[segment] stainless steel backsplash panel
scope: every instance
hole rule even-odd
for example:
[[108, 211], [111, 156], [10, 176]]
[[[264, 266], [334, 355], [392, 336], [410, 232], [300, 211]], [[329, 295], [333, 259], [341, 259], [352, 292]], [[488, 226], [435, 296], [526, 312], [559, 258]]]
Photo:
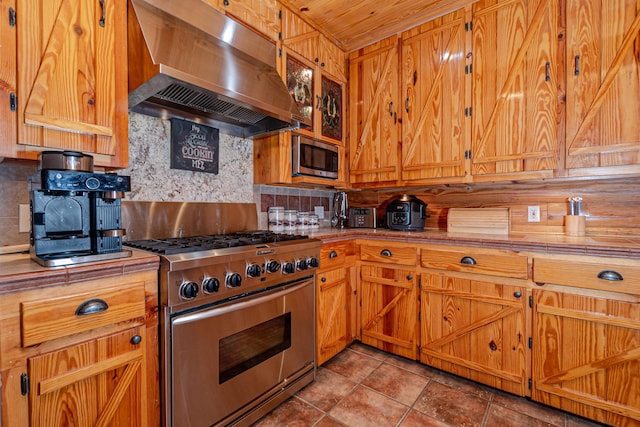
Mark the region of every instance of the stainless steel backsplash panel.
[[125, 241], [130, 241], [146, 239], [155, 239], [231, 233], [241, 231], [256, 230], [258, 225], [256, 205], [252, 203], [216, 203], [194, 202], [156, 202], [122, 201], [122, 219], [123, 227], [126, 231]]

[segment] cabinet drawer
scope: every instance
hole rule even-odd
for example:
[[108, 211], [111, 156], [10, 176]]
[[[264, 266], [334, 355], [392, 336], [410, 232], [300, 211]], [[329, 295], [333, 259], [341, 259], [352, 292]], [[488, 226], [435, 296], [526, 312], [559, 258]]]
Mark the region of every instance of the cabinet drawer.
[[348, 250], [349, 243], [345, 242], [343, 243], [339, 243], [325, 244], [321, 246], [320, 253], [320, 268], [332, 268], [332, 267], [344, 265]]
[[388, 245], [380, 245], [362, 244], [360, 250], [360, 259], [363, 261], [370, 261], [384, 263], [404, 265], [416, 265], [416, 249], [412, 247], [399, 247]]
[[338, 283], [345, 281], [346, 277], [346, 272], [345, 268], [337, 268], [335, 269], [321, 272], [317, 273], [316, 277], [317, 281], [317, 286], [320, 291], [324, 291], [325, 289], [329, 288]]
[[463, 272], [521, 279], [528, 279], [528, 262], [527, 257], [515, 253], [486, 250], [481, 251], [473, 249], [467, 249], [463, 248], [451, 249], [430, 248], [421, 250], [421, 267], [440, 269], [444, 270]]
[[592, 289], [627, 293], [640, 295], [640, 265], [631, 265], [614, 259], [606, 261], [600, 258], [591, 263], [587, 260], [561, 259], [534, 258], [533, 267], [533, 278], [535, 282], [571, 286]]
[[145, 296], [144, 283], [136, 283], [122, 287], [98, 290], [91, 292], [77, 294], [39, 301], [22, 302], [20, 306], [22, 347], [25, 347], [77, 333], [145, 316]]

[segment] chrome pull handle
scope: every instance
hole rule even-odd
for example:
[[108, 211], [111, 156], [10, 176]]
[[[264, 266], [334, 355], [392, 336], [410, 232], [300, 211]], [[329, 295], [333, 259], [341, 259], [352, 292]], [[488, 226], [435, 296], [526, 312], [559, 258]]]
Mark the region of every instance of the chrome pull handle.
[[380, 253], [381, 256], [390, 257], [392, 257], [392, 253], [391, 251], [387, 249], [383, 249]]
[[600, 279], [610, 281], [624, 281], [623, 276], [619, 273], [615, 271], [611, 270], [603, 270], [596, 276]]
[[469, 256], [464, 256], [460, 261], [461, 264], [468, 265], [476, 265], [477, 263], [477, 262], [473, 257]]
[[99, 25], [102, 27], [105, 27], [105, 4], [105, 0], [99, 0], [99, 2], [101, 9], [101, 17], [99, 21]]
[[329, 258], [334, 259], [332, 258], [337, 258], [338, 256], [337, 252], [333, 250], [332, 250], [329, 255]]
[[95, 298], [97, 299], [91, 299], [84, 302], [78, 306], [75, 312], [76, 316], [90, 315], [91, 314], [98, 313], [106, 311], [109, 307], [107, 302], [101, 299]]

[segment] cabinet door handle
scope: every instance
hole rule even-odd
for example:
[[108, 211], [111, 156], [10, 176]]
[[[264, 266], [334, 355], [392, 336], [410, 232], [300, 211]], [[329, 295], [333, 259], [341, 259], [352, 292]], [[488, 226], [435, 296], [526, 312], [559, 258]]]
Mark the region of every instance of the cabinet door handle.
[[599, 279], [611, 281], [624, 281], [623, 276], [619, 273], [615, 271], [611, 270], [602, 270], [597, 276]]
[[408, 275], [407, 274], [406, 279], [410, 281], [413, 280], [413, 276], [412, 275]]
[[391, 251], [387, 249], [383, 249], [380, 253], [381, 256], [390, 257], [392, 257], [392, 253]]
[[327, 278], [326, 280], [326, 277], [322, 277], [320, 280], [322, 281], [320, 282], [324, 282], [322, 283], [326, 282]]
[[136, 334], [131, 338], [130, 343], [134, 345], [138, 345], [142, 340], [142, 338], [141, 336]]
[[468, 256], [464, 256], [460, 261], [461, 264], [470, 265], [475, 265], [477, 264], [476, 260], [472, 257]]
[[84, 302], [78, 306], [75, 312], [76, 316], [90, 315], [91, 314], [98, 313], [106, 311], [109, 307], [107, 302], [101, 299], [95, 298], [97, 299], [91, 299]]
[[522, 295], [520, 291], [515, 291], [517, 292], [513, 292], [515, 293], [513, 294], [515, 298], [520, 298]]
[[577, 76], [579, 75], [579, 62], [580, 56], [578, 55], [577, 54], [574, 58], [574, 75]]
[[409, 112], [409, 105], [410, 99], [408, 96], [405, 100], [405, 110], [408, 114]]
[[322, 110], [323, 108], [323, 102], [322, 98], [318, 95], [316, 95], [317, 101], [316, 109], [318, 110]]
[[548, 82], [550, 81], [550, 62], [546, 62], [545, 67], [545, 81]]
[[332, 258], [337, 258], [338, 256], [337, 252], [333, 250], [332, 250], [329, 255], [329, 258], [334, 259]]
[[99, 2], [101, 9], [101, 17], [99, 21], [99, 25], [102, 27], [106, 26], [105, 25], [105, 0], [99, 0]]
[[393, 102], [389, 102], [389, 112], [390, 116], [393, 116]]

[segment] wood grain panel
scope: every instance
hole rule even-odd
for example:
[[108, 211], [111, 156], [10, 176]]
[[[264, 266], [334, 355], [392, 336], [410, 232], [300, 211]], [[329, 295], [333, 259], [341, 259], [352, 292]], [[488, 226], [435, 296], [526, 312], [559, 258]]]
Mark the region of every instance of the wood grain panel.
[[418, 321], [417, 317], [418, 303], [417, 278], [415, 272], [411, 270], [371, 265], [361, 265], [361, 341], [365, 344], [370, 345], [388, 352], [415, 360], [418, 358], [417, 345]]
[[640, 318], [640, 304], [617, 300], [613, 298], [540, 290], [534, 290], [534, 307], [533, 386], [532, 397], [544, 403], [611, 425], [629, 426], [638, 424], [640, 420], [640, 390], [637, 386], [640, 382], [640, 329], [636, 319]]
[[556, 74], [550, 71], [555, 53], [553, 41], [557, 26], [557, 0], [507, 0], [495, 3], [484, 1], [474, 2], [473, 39], [473, 127], [472, 140], [473, 162], [472, 175], [480, 175], [553, 170], [556, 166], [557, 132], [556, 104], [557, 94]]
[[640, 97], [628, 95], [640, 93], [640, 64], [638, 60], [638, 38], [640, 34], [640, 11], [635, 0], [624, 0], [605, 2], [598, 2], [583, 0], [568, 0], [566, 9], [567, 45], [567, 101], [566, 105], [567, 131], [567, 168], [584, 168], [623, 165], [635, 165], [640, 163], [640, 124], [637, 119], [640, 115]]
[[329, 271], [317, 271], [316, 276], [317, 301], [316, 308], [316, 342], [317, 364], [321, 365], [344, 349], [348, 343], [347, 326], [347, 298], [348, 294], [346, 268], [337, 268]]
[[[10, 110], [10, 94], [17, 94], [16, 65], [16, 29], [6, 24], [0, 26], [0, 116], [2, 119], [0, 122], [0, 156], [16, 157], [17, 127], [17, 113]], [[15, 0], [2, 0], [0, 3], [0, 16], [8, 17], [10, 8], [15, 10]]]
[[[432, 246], [430, 247], [421, 249], [421, 256], [420, 265], [427, 268], [432, 268], [450, 271], [462, 272], [514, 278], [519, 279], [528, 279], [528, 258], [513, 252], [490, 250], [482, 250], [467, 248], [444, 248]], [[471, 258], [475, 264], [467, 264], [462, 261], [466, 258]]]
[[525, 335], [527, 297], [525, 289], [491, 282], [450, 277], [443, 274], [422, 274], [421, 311], [422, 315], [420, 360], [424, 363], [519, 395], [527, 394], [526, 342]]
[[[22, 345], [26, 347], [46, 341], [124, 321], [144, 317], [145, 312], [144, 283], [138, 283], [129, 285], [125, 293], [119, 288], [108, 289], [92, 293], [87, 293], [39, 301], [26, 301], [21, 304], [21, 329]], [[80, 305], [97, 297], [107, 303], [107, 309], [103, 312], [98, 312], [79, 316], [75, 314]]]
[[393, 37], [350, 54], [349, 107], [350, 134], [349, 139], [350, 180], [353, 185], [364, 184], [379, 185], [385, 182], [396, 182], [399, 177], [399, 159], [400, 155], [398, 111], [400, 107], [398, 95], [398, 62], [399, 54], [398, 37]]
[[361, 244], [360, 249], [360, 259], [363, 261], [377, 262], [382, 263], [404, 265], [416, 265], [417, 251], [415, 247], [401, 247], [390, 244], [388, 245], [383, 245]]
[[465, 33], [464, 28], [465, 10], [462, 9], [404, 33], [402, 43], [402, 94], [404, 111], [402, 117], [402, 178], [405, 182], [423, 179], [449, 177], [461, 177], [465, 176], [464, 163], [465, 125], [464, 121], [465, 85], [464, 67], [465, 63]]

